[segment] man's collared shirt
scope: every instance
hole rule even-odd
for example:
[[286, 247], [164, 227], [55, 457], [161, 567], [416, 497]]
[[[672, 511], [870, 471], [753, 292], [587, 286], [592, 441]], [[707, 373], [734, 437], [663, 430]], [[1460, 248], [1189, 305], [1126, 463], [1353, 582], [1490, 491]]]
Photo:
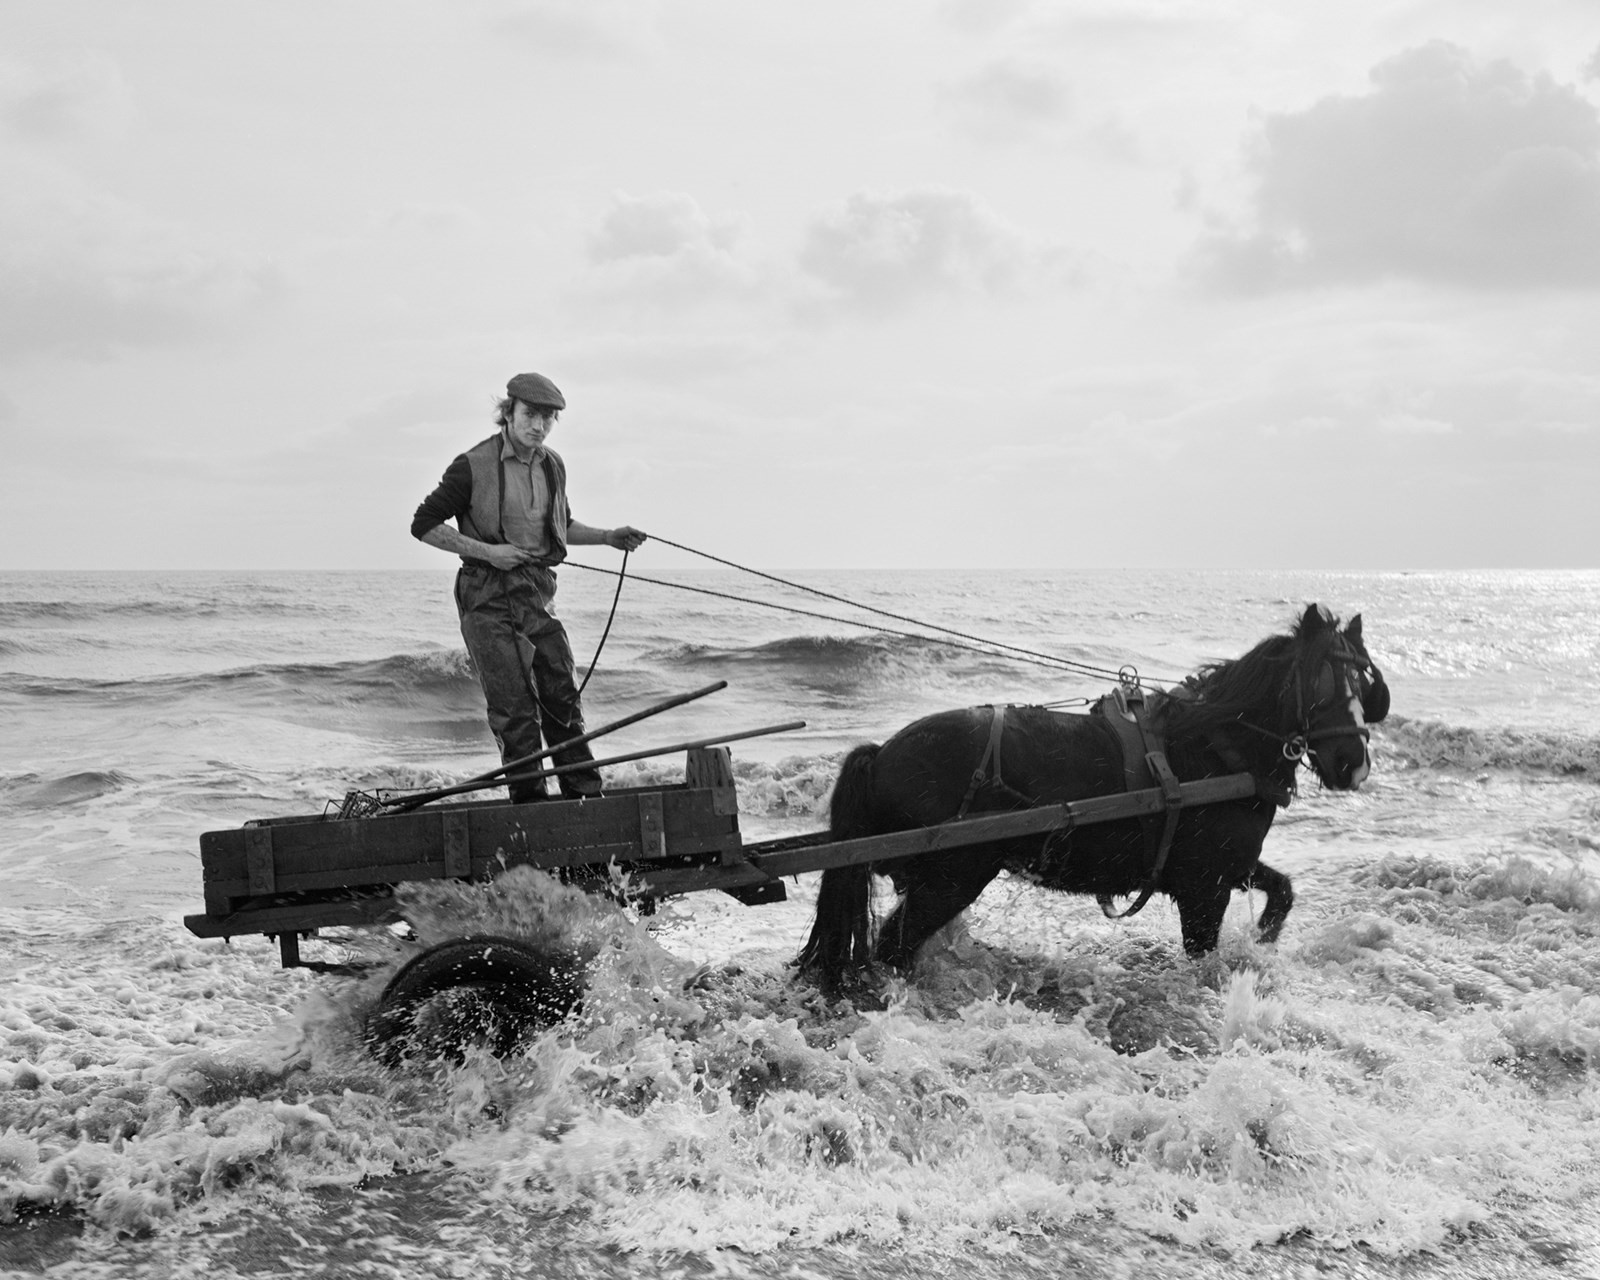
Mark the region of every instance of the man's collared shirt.
[[549, 482], [544, 465], [544, 450], [536, 450], [527, 462], [520, 461], [510, 441], [503, 441], [500, 455], [504, 487], [501, 513], [502, 533], [506, 541], [542, 557], [550, 553], [547, 526], [551, 499]]

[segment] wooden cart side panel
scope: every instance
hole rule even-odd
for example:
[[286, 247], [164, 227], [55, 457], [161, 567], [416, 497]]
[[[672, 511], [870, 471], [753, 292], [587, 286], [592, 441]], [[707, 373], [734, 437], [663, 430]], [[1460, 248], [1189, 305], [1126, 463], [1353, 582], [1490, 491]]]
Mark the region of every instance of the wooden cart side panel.
[[351, 901], [324, 903], [298, 903], [285, 906], [254, 909], [231, 915], [186, 915], [183, 924], [196, 936], [209, 938], [290, 932], [301, 933], [315, 929], [335, 927], [369, 927], [398, 921], [401, 916], [394, 898], [388, 895]]
[[244, 897], [462, 875], [492, 876], [504, 865], [529, 864], [549, 868], [597, 862], [638, 860], [669, 848], [674, 855], [736, 855], [741, 846], [736, 814], [717, 813], [718, 799], [711, 790], [668, 789], [584, 801], [478, 807], [450, 806], [415, 813], [349, 821], [308, 822], [204, 833], [200, 839], [206, 909], [209, 915], [227, 914]]

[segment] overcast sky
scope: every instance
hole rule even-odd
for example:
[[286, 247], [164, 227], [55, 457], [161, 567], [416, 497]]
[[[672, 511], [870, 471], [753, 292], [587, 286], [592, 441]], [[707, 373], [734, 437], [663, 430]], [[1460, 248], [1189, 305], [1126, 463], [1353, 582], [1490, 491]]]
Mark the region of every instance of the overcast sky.
[[[408, 537], [409, 516], [455, 454], [490, 433], [492, 404], [513, 372], [537, 369], [560, 384], [570, 405], [551, 442], [567, 458], [575, 515], [593, 525], [627, 523], [755, 567], [945, 566], [1431, 568], [1597, 566], [1600, 547], [1600, 7], [1591, 0], [922, 0], [229, 0], [0, 0], [0, 499], [8, 527], [0, 568], [446, 568], [450, 560]], [[658, 545], [634, 559], [639, 571], [691, 563]]]

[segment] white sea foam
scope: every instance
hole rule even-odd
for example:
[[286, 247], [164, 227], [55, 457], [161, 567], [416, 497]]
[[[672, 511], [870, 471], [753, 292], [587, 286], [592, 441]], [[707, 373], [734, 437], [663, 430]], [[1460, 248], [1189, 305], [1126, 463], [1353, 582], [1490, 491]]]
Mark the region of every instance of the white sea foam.
[[[1458, 1247], [1474, 1233], [1506, 1233], [1508, 1196], [1555, 1213], [1593, 1179], [1585, 1154], [1600, 1138], [1594, 1062], [1600, 1047], [1600, 929], [1589, 884], [1529, 880], [1518, 868], [1379, 863], [1357, 868], [1344, 901], [1320, 903], [1279, 951], [1258, 951], [1234, 921], [1219, 959], [1196, 967], [1180, 957], [1166, 912], [1130, 929], [1095, 920], [1081, 905], [1008, 882], [958, 940], [887, 991], [887, 1004], [828, 1005], [785, 967], [804, 910], [705, 909], [698, 955], [696, 901], [642, 923], [526, 870], [482, 888], [433, 888], [411, 904], [424, 940], [482, 931], [580, 942], [598, 961], [584, 1012], [505, 1063], [479, 1056], [439, 1073], [383, 1071], [362, 1053], [358, 1027], [387, 969], [359, 982], [274, 973], [266, 949], [184, 941], [144, 925], [73, 931], [39, 922], [0, 1007], [0, 1192], [7, 1208], [72, 1205], [106, 1231], [139, 1231], [264, 1191], [294, 1195], [408, 1168], [453, 1167], [486, 1220], [578, 1213], [595, 1240], [642, 1252], [791, 1251], [835, 1245], [961, 1247], [1112, 1221], [1151, 1239], [1231, 1252], [1296, 1236], [1399, 1255]], [[362, 941], [362, 954], [398, 964], [404, 948], [385, 934]], [[119, 963], [102, 948], [117, 939], [147, 949]]]

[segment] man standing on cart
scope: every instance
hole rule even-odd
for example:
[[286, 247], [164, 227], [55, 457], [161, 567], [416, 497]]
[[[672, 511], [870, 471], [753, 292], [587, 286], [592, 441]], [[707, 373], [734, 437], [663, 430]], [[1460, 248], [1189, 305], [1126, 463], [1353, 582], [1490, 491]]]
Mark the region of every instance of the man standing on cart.
[[[603, 530], [573, 519], [566, 494], [566, 469], [561, 457], [544, 444], [566, 402], [554, 383], [536, 372], [513, 376], [498, 407], [499, 432], [455, 457], [435, 490], [416, 509], [410, 532], [421, 541], [462, 558], [454, 589], [463, 636], [485, 694], [489, 724], [506, 763], [541, 751], [540, 735], [551, 749], [585, 732], [572, 651], [564, 628], [554, 613], [555, 571], [570, 545], [605, 545], [630, 552], [646, 541], [646, 534], [628, 525]], [[591, 767], [560, 775], [560, 789], [568, 797], [599, 795], [600, 773]], [[543, 779], [510, 783], [510, 800], [520, 804], [546, 796]], [[594, 760], [586, 743], [554, 751], [557, 766]]]

